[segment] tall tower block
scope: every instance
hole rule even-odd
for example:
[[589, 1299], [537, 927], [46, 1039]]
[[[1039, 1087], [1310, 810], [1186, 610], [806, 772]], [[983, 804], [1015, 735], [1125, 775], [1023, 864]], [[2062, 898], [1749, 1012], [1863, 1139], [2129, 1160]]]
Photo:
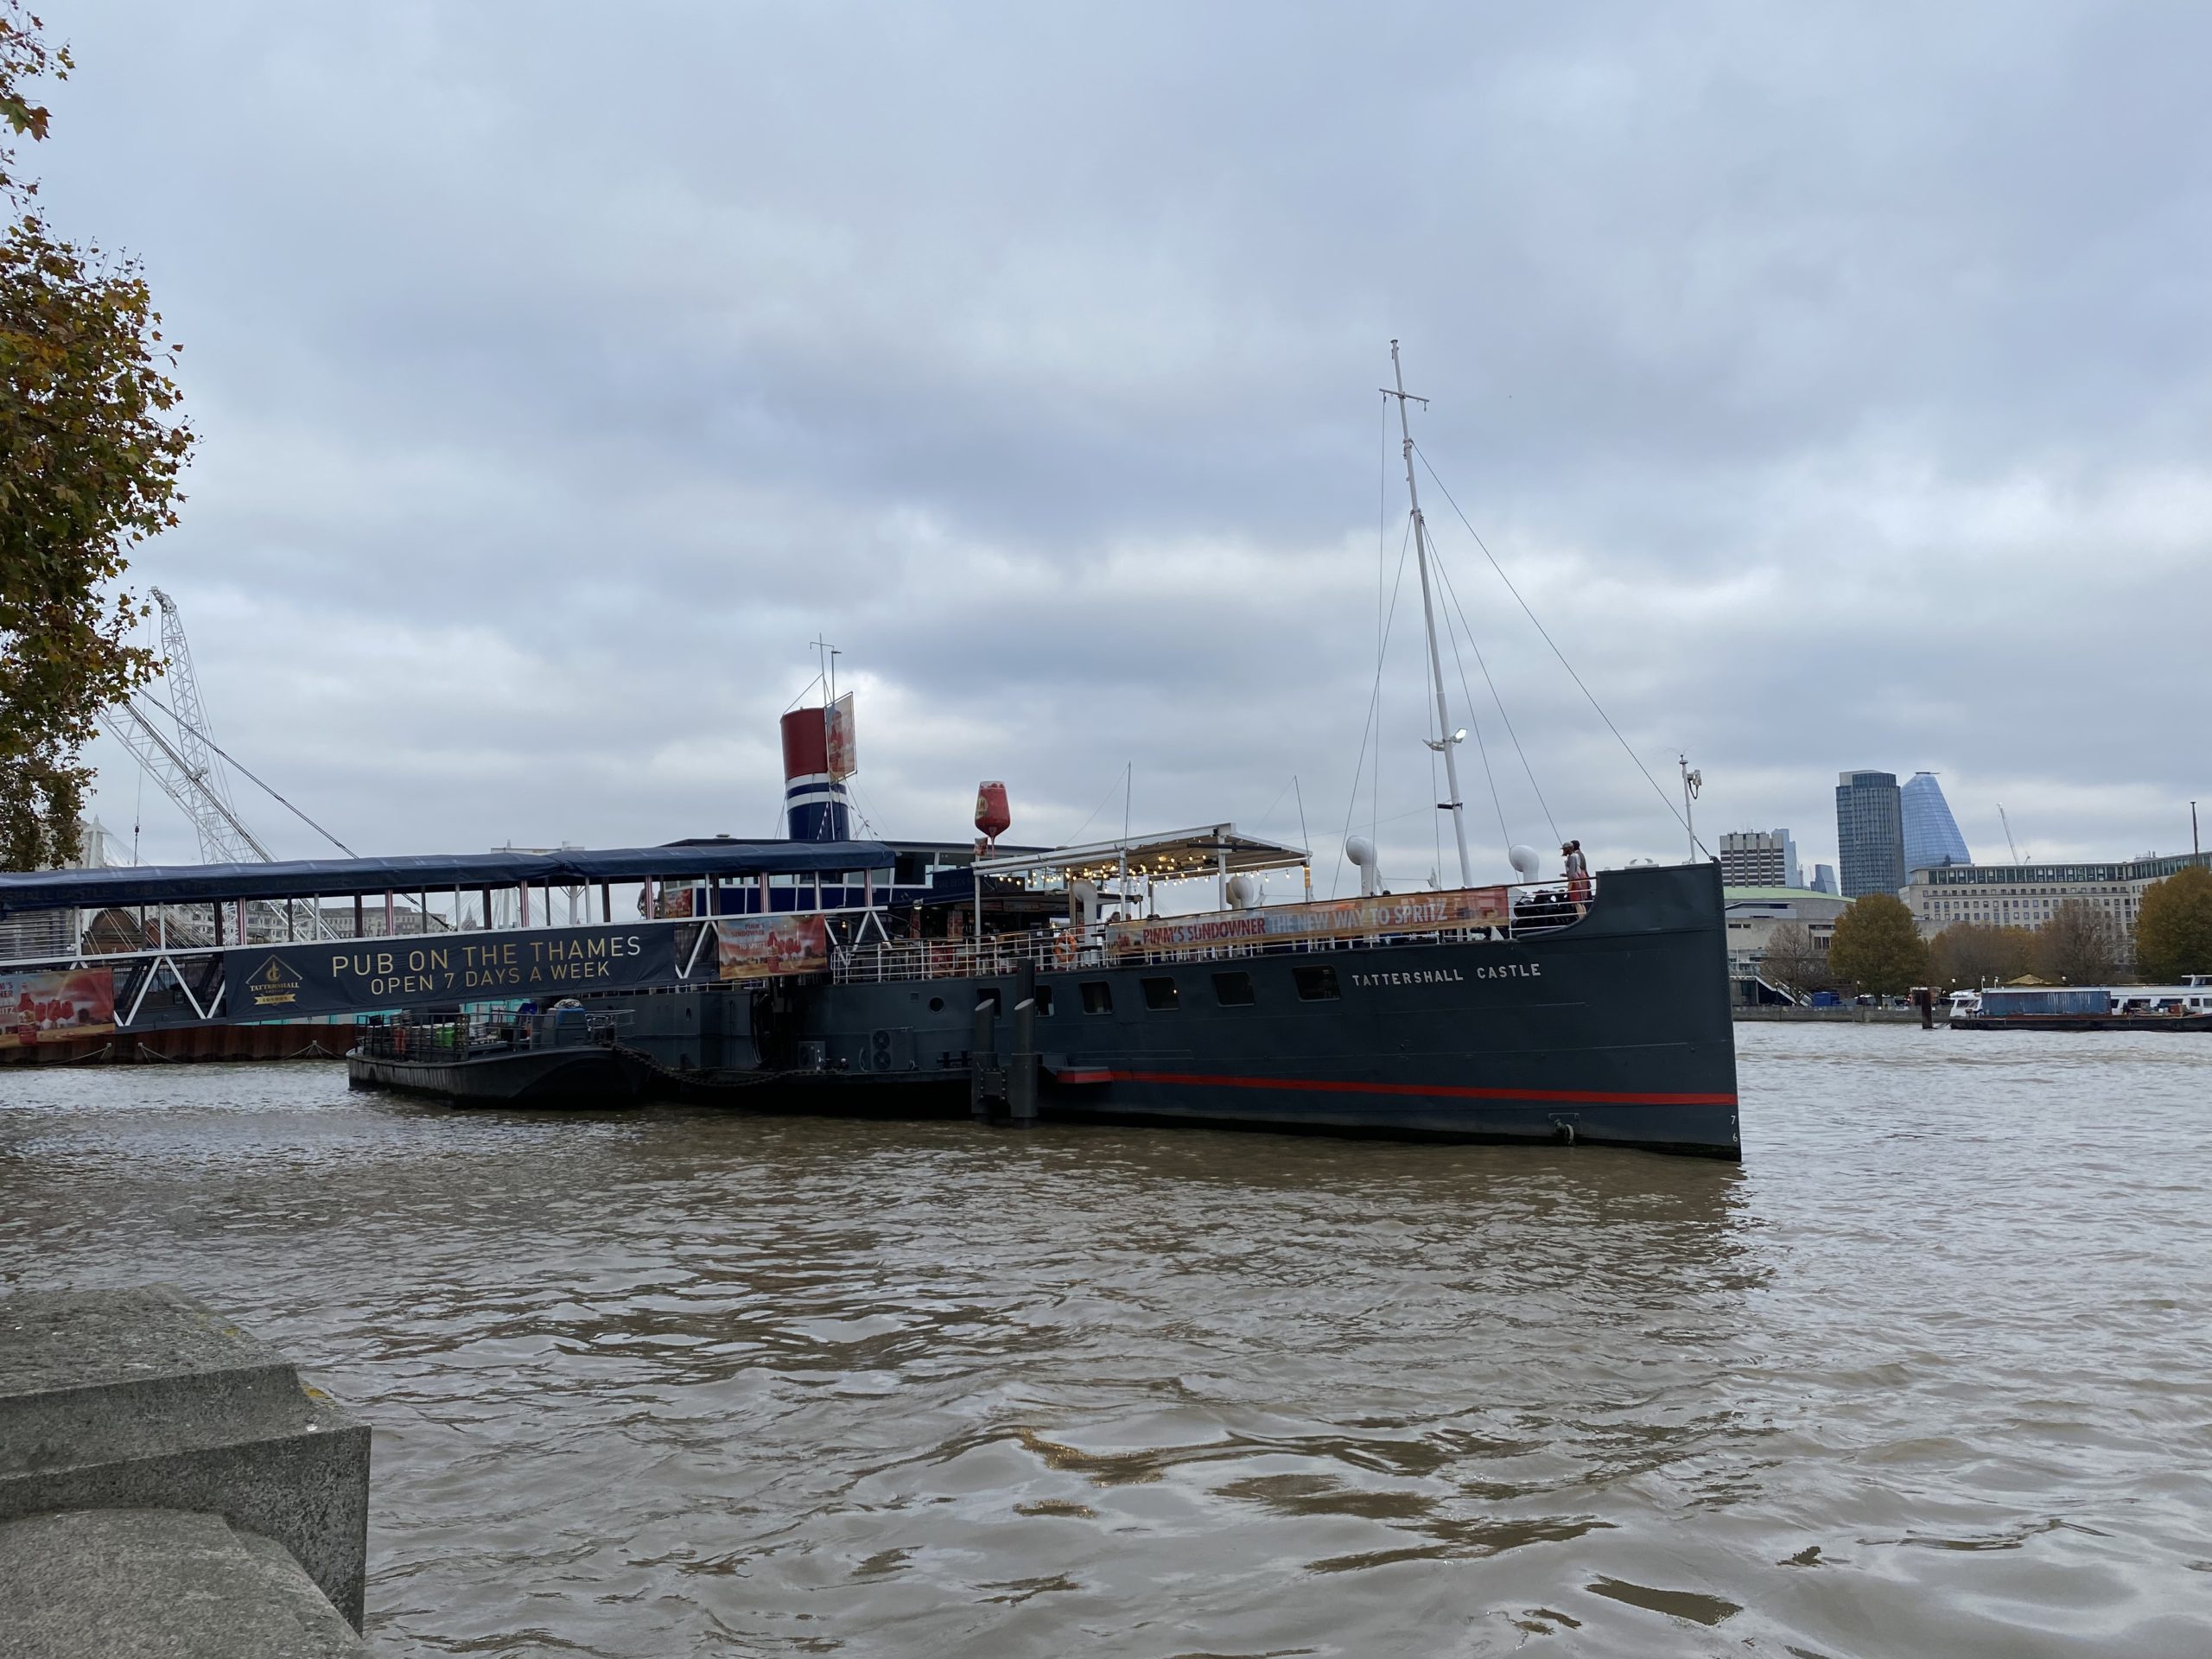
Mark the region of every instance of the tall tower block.
[[1935, 775], [1925, 771], [1916, 772], [1900, 791], [1904, 861], [1908, 875], [1913, 869], [1973, 862], [1970, 854]]

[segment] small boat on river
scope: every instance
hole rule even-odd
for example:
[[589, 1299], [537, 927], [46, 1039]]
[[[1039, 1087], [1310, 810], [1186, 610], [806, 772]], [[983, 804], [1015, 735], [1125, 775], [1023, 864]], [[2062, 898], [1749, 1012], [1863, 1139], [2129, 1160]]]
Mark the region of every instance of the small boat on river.
[[359, 1027], [356, 1043], [346, 1057], [350, 1086], [391, 1089], [439, 1097], [463, 1104], [604, 1108], [642, 1096], [652, 1077], [651, 1065], [615, 1042], [624, 1015], [572, 1001], [551, 1011], [432, 1012], [419, 1017], [400, 1014], [380, 1016]]
[[2192, 976], [2178, 985], [2096, 987], [2008, 987], [1954, 994], [1950, 1025], [1956, 1029], [1977, 1031], [2037, 1030], [2064, 1031], [2121, 1030], [2175, 1032], [2212, 1032], [2212, 976]]

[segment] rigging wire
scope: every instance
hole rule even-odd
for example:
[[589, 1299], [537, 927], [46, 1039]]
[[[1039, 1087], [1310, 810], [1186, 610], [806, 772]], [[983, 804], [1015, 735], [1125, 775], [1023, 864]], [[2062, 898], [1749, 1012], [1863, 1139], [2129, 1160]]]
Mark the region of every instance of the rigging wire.
[[1421, 455], [1421, 462], [1491, 567], [1589, 702], [1677, 823], [1688, 827], [1687, 821], [1664, 790], [1649, 771], [1580, 676], [1496, 559], [1417, 444], [1414, 448]]
[[[218, 745], [202, 730], [197, 734], [215, 754], [236, 769], [295, 816], [350, 857], [361, 856], [317, 823]], [[181, 728], [182, 723], [175, 713], [147, 691], [142, 690], [133, 694], [165, 714]]]
[[1116, 779], [1104, 796], [1070, 839], [1070, 844], [1079, 843], [1083, 834], [1116, 794], [1123, 791], [1126, 783], [1126, 779]]
[[[1441, 560], [1435, 562], [1452, 607], [1459, 613], [1461, 626], [1467, 633], [1470, 648], [1477, 657], [1478, 664], [1544, 817], [1554, 839], [1563, 839], [1535, 777], [1523, 746], [1520, 742], [1486, 662]], [[1465, 683], [1462, 665], [1463, 690]], [[1471, 711], [1471, 691], [1468, 695]]]
[[[1447, 610], [1446, 615], [1447, 639], [1452, 645], [1456, 669], [1462, 681], [1463, 693], [1467, 709], [1471, 731], [1478, 744], [1478, 753], [1492, 799], [1510, 865], [1513, 840], [1503, 810], [1502, 800], [1487, 754], [1487, 747], [1475, 710], [1475, 704], [1464, 671], [1464, 663], [1459, 653], [1457, 635], [1451, 627], [1451, 612]], [[1479, 665], [1483, 658], [1462, 611], [1460, 616], [1461, 627], [1467, 632], [1470, 648], [1475, 651]], [[1436, 556], [1432, 541], [1431, 547], [1432, 560], [1440, 577], [1444, 575], [1447, 594], [1451, 591], [1441, 558]], [[1487, 678], [1486, 664], [1484, 671]], [[1508, 721], [1509, 734], [1511, 728]]]
[[[1379, 728], [1379, 705], [1384, 657], [1389, 623], [1394, 620], [1397, 595], [1402, 589], [1406, 551], [1410, 543], [1412, 525], [1409, 517], [1402, 545], [1396, 584], [1392, 587], [1383, 624], [1379, 631], [1376, 675], [1363, 732], [1363, 740], [1351, 784], [1344, 827], [1339, 838], [1339, 857], [1332, 869], [1331, 897], [1334, 899], [1344, 861], [1344, 842], [1349, 836], [1370, 742]], [[1370, 838], [1379, 830], [1379, 817], [1371, 818]], [[1371, 812], [1379, 814], [1379, 796], [1371, 797]], [[1376, 788], [1379, 791], [1380, 750], [1378, 741]], [[1382, 589], [1378, 580], [1378, 601]]]
[[1294, 780], [1285, 784], [1263, 813], [1255, 819], [1249, 821], [1255, 834], [1265, 828], [1270, 821], [1271, 816], [1284, 798], [1291, 793]]
[[859, 817], [862, 827], [868, 830], [871, 837], [878, 839], [881, 838], [872, 820], [872, 816], [861, 798], [857, 786], [849, 778], [843, 780], [847, 787], [849, 808]]

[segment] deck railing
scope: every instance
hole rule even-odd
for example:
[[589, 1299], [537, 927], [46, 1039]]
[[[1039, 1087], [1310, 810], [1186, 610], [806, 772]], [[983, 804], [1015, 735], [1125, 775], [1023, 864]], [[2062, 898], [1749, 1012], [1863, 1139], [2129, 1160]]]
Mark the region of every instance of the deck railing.
[[1189, 962], [1361, 950], [1405, 944], [1497, 942], [1557, 931], [1579, 920], [1584, 912], [1567, 899], [1564, 888], [1554, 884], [1513, 888], [1511, 923], [1395, 930], [1385, 932], [1269, 941], [1236, 941], [1146, 951], [1116, 950], [1104, 926], [1067, 928], [972, 940], [889, 940], [833, 950], [830, 972], [836, 983], [868, 983], [1007, 976], [1027, 965], [1037, 972], [1069, 971], [1141, 963]]

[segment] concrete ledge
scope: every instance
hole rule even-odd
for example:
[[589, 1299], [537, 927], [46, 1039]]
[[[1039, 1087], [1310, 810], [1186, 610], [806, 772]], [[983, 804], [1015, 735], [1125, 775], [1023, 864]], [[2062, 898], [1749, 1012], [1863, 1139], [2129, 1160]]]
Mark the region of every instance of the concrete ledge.
[[86, 1510], [0, 1522], [0, 1647], [13, 1659], [89, 1659], [92, 1656], [160, 1656], [162, 1659], [363, 1659], [368, 1649], [289, 1553], [267, 1539], [235, 1530], [216, 1515], [175, 1511]]
[[0, 1300], [0, 1522], [62, 1510], [201, 1511], [282, 1547], [346, 1621], [359, 1628], [365, 1591], [370, 1429], [325, 1395], [303, 1385], [283, 1354], [164, 1285], [122, 1291], [23, 1294]]

